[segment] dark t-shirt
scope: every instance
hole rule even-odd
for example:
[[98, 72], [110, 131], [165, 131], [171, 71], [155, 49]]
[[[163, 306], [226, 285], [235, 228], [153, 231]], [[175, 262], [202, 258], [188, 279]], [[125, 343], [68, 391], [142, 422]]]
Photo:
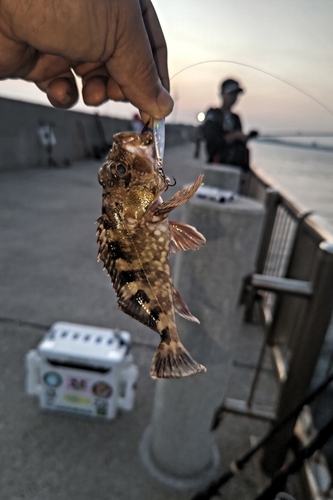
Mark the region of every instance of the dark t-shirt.
[[242, 131], [242, 127], [240, 119], [238, 115], [229, 111], [230, 112], [224, 112], [219, 108], [211, 108], [207, 111], [204, 126], [204, 135], [206, 143], [206, 147], [209, 163], [222, 163], [240, 166], [244, 168], [248, 168], [248, 152], [245, 144], [241, 141], [235, 141], [228, 145], [225, 140], [225, 135], [231, 132]]

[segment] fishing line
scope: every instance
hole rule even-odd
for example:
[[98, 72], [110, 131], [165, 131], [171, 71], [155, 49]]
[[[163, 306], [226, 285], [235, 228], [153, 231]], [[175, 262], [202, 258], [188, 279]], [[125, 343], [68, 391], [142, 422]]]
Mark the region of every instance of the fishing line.
[[331, 110], [324, 104], [316, 98], [310, 94], [300, 88], [294, 84], [274, 74], [262, 69], [255, 66], [244, 63], [234, 61], [226, 60], [207, 60], [205, 61], [197, 62], [182, 69], [176, 73], [171, 77], [170, 81], [183, 72], [188, 69], [201, 65], [211, 63], [225, 63], [237, 65], [249, 68], [269, 76], [276, 79], [289, 86], [301, 93], [316, 103], [328, 112], [333, 117], [333, 110]]

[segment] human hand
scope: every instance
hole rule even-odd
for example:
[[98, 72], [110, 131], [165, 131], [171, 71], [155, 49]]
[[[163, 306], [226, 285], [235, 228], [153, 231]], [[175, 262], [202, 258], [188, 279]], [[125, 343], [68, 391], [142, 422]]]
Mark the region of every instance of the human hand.
[[109, 99], [116, 101], [127, 100], [139, 109], [144, 119], [148, 115], [160, 119], [172, 112], [173, 102], [167, 91], [169, 87], [166, 44], [158, 19], [150, 0], [0, 0], [0, 79], [11, 78], [19, 78], [36, 83], [39, 88], [46, 93], [52, 105], [61, 108], [71, 108], [79, 97], [73, 71], [82, 78], [82, 98], [87, 105], [97, 106]]
[[240, 141], [241, 142], [246, 143], [248, 139], [248, 135], [245, 134], [241, 131], [233, 131], [235, 132], [231, 132], [225, 135], [224, 138], [227, 143], [227, 144], [231, 144], [236, 141]]

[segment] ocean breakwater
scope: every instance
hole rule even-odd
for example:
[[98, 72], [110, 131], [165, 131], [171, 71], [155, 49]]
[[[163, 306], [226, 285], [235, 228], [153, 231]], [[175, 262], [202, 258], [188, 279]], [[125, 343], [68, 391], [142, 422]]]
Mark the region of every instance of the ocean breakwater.
[[[28, 168], [48, 165], [49, 154], [47, 149], [40, 139], [40, 131], [42, 127], [49, 127], [53, 136], [52, 156], [56, 164], [60, 166], [70, 165], [71, 162], [87, 158], [103, 159], [112, 143], [112, 136], [118, 132], [130, 130], [130, 120], [98, 115], [98, 107], [95, 114], [85, 113], [69, 110], [62, 110], [42, 105], [4, 98], [0, 98], [0, 171], [15, 168]], [[166, 146], [168, 147], [188, 142], [193, 134], [194, 127], [180, 124], [168, 124], [166, 128]]]

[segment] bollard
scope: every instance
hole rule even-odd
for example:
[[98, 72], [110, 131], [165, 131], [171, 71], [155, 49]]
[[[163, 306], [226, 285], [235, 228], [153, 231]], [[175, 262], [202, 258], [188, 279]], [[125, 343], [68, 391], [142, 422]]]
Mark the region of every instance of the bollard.
[[178, 252], [175, 264], [174, 280], [176, 288], [187, 303], [191, 312], [201, 321], [200, 325], [177, 318], [180, 337], [193, 357], [207, 367], [207, 372], [180, 379], [157, 381], [153, 410], [150, 424], [146, 430], [140, 444], [140, 453], [144, 464], [153, 477], [169, 487], [179, 491], [198, 490], [213, 481], [220, 471], [220, 459], [211, 426], [215, 411], [221, 404], [225, 396], [232, 358], [232, 345], [241, 323], [241, 315], [237, 303], [243, 277], [252, 271], [264, 215], [262, 203], [241, 197], [231, 202], [223, 204], [194, 197], [184, 207], [182, 221], [196, 227], [207, 239], [206, 245], [198, 251]]
[[206, 166], [204, 169], [204, 184], [208, 186], [213, 186], [224, 190], [228, 190], [236, 192], [239, 192], [241, 180], [242, 170], [240, 167], [224, 165], [225, 166]]

